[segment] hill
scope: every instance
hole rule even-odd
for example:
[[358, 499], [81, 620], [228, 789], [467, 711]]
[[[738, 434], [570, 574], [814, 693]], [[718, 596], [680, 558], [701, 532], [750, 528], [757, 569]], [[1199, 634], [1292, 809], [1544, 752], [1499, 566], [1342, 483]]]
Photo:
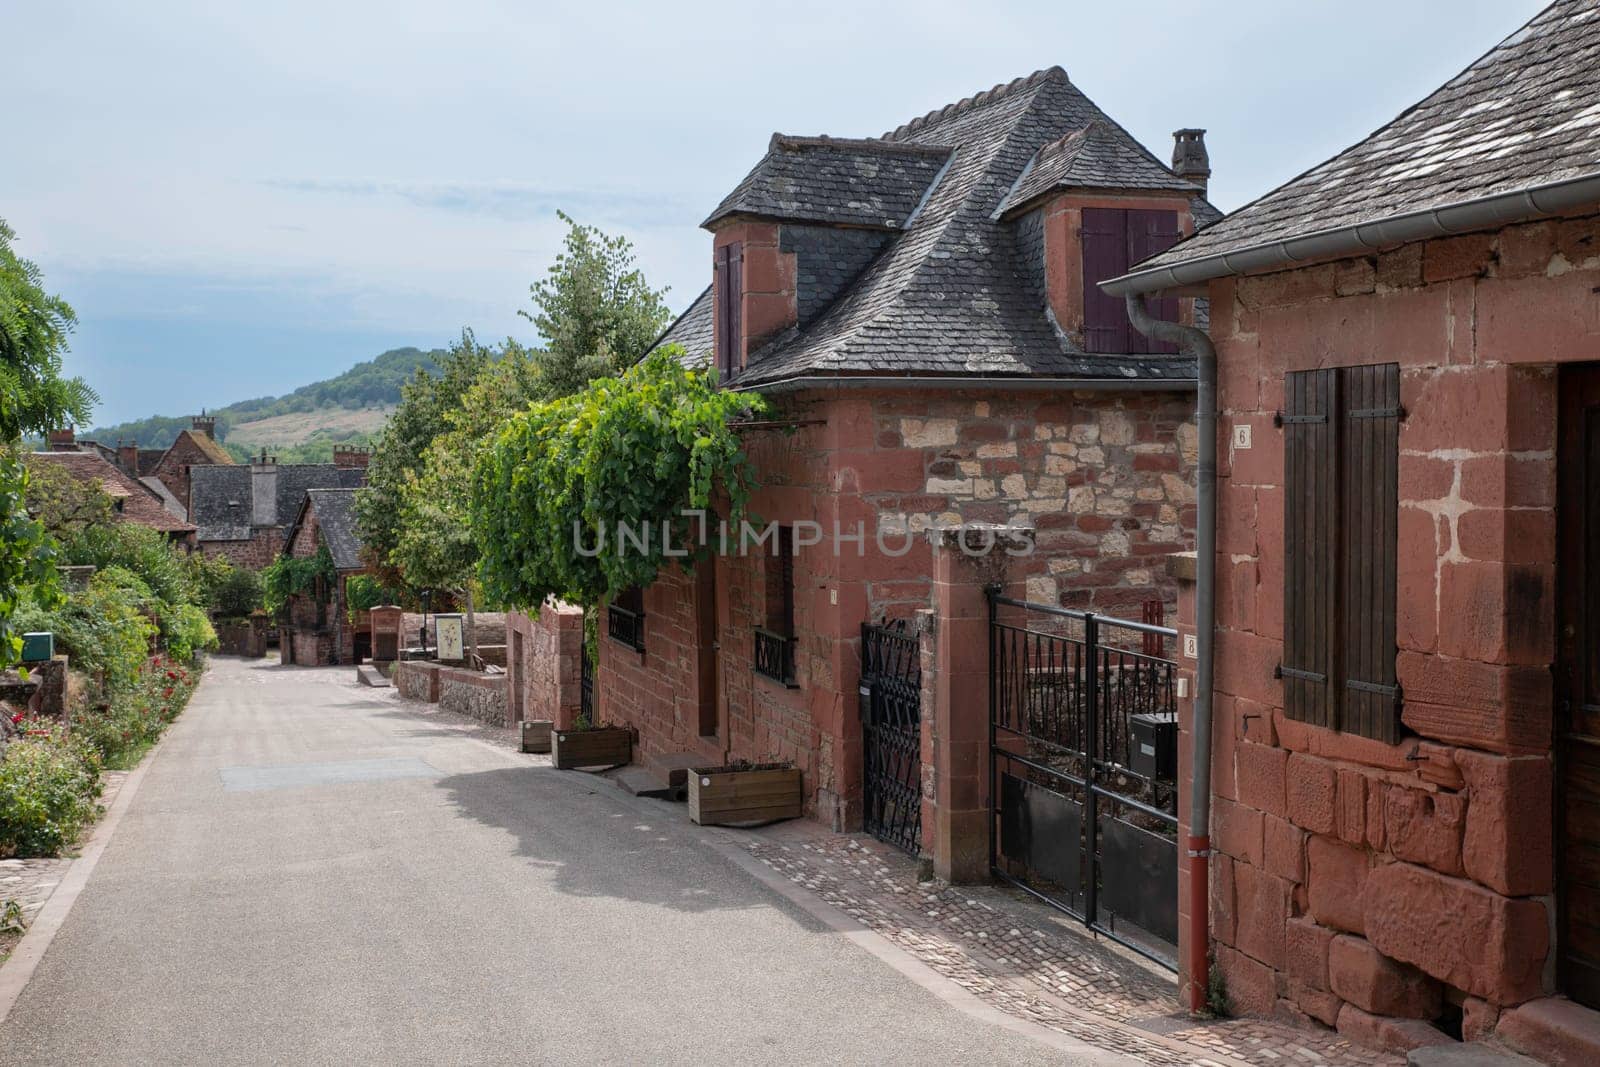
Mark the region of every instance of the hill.
[[[238, 458], [264, 446], [277, 451], [285, 462], [284, 448], [294, 447], [295, 458], [310, 461], [323, 451], [330, 453], [333, 442], [364, 442], [380, 429], [399, 400], [401, 386], [419, 369], [437, 373], [439, 350], [427, 351], [409, 347], [390, 350], [335, 377], [303, 386], [283, 396], [250, 399], [209, 410], [217, 419], [217, 435]], [[175, 416], [156, 416], [93, 429], [88, 435], [101, 442], [134, 441], [144, 448], [165, 448], [181, 429], [189, 428], [191, 413]]]

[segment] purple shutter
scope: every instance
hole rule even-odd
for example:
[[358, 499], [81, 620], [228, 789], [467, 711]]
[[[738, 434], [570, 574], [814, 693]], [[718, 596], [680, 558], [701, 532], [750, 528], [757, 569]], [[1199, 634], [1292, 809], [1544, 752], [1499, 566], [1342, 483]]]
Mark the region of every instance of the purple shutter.
[[732, 276], [729, 267], [730, 246], [723, 245], [714, 250], [713, 305], [715, 364], [723, 381], [728, 377], [728, 352], [732, 349], [730, 344], [728, 279]]
[[1081, 239], [1084, 291], [1083, 343], [1086, 351], [1092, 353], [1118, 354], [1129, 352], [1129, 327], [1122, 298], [1107, 295], [1099, 287], [1098, 282], [1127, 273], [1128, 262], [1127, 212], [1121, 209], [1083, 208], [1081, 214]]
[[[1127, 264], [1131, 267], [1169, 248], [1182, 238], [1176, 211], [1131, 209], [1127, 211]], [[1179, 351], [1176, 345], [1151, 340], [1143, 336], [1128, 323], [1129, 344], [1125, 351], [1132, 353], [1159, 353], [1174, 354]], [[1179, 316], [1178, 297], [1167, 295], [1149, 302], [1150, 312], [1158, 319], [1175, 322]]]
[[728, 367], [726, 376], [730, 377], [741, 369], [743, 362], [742, 286], [742, 242], [736, 242], [727, 246], [729, 250], [727, 281], [729, 326]]

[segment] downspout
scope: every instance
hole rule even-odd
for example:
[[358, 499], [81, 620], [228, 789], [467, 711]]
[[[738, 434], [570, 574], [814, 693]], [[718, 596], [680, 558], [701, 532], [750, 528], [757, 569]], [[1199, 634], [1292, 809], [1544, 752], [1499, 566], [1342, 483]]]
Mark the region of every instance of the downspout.
[[1130, 321], [1146, 337], [1178, 345], [1181, 351], [1195, 359], [1197, 375], [1197, 427], [1198, 441], [1195, 626], [1197, 641], [1196, 688], [1193, 705], [1190, 818], [1186, 847], [1189, 869], [1187, 969], [1190, 976], [1189, 1010], [1205, 1010], [1209, 983], [1209, 903], [1208, 880], [1213, 672], [1216, 509], [1217, 433], [1216, 393], [1217, 383], [1216, 351], [1208, 335], [1201, 329], [1153, 318], [1147, 309], [1144, 293], [1130, 293], [1125, 298]]

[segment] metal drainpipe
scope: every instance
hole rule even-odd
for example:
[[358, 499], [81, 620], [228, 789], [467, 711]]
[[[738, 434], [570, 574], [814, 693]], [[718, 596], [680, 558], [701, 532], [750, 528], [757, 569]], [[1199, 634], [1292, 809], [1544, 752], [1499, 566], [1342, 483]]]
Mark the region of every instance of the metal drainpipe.
[[1186, 848], [1189, 864], [1189, 936], [1186, 956], [1191, 979], [1188, 1008], [1197, 1011], [1205, 1008], [1209, 983], [1208, 881], [1213, 658], [1215, 567], [1217, 433], [1216, 394], [1217, 372], [1215, 347], [1204, 330], [1153, 318], [1145, 305], [1145, 294], [1137, 293], [1125, 297], [1130, 321], [1144, 336], [1174, 344], [1196, 360], [1198, 457], [1196, 546], [1197, 552], [1196, 615], [1197, 657], [1192, 740], [1190, 820]]

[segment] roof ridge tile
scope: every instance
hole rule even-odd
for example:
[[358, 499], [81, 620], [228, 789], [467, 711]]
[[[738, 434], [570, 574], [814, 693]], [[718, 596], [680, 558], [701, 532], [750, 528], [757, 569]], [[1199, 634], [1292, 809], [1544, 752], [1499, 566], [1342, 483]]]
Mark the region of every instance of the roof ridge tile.
[[999, 83], [988, 90], [971, 95], [956, 102], [933, 110], [883, 134], [883, 140], [897, 140], [930, 124], [976, 107], [985, 106], [1010, 96], [1019, 91], [1036, 86], [1044, 81], [1057, 80], [1065, 84], [1071, 84], [1067, 72], [1058, 64], [1015, 79], [1008, 83]]

